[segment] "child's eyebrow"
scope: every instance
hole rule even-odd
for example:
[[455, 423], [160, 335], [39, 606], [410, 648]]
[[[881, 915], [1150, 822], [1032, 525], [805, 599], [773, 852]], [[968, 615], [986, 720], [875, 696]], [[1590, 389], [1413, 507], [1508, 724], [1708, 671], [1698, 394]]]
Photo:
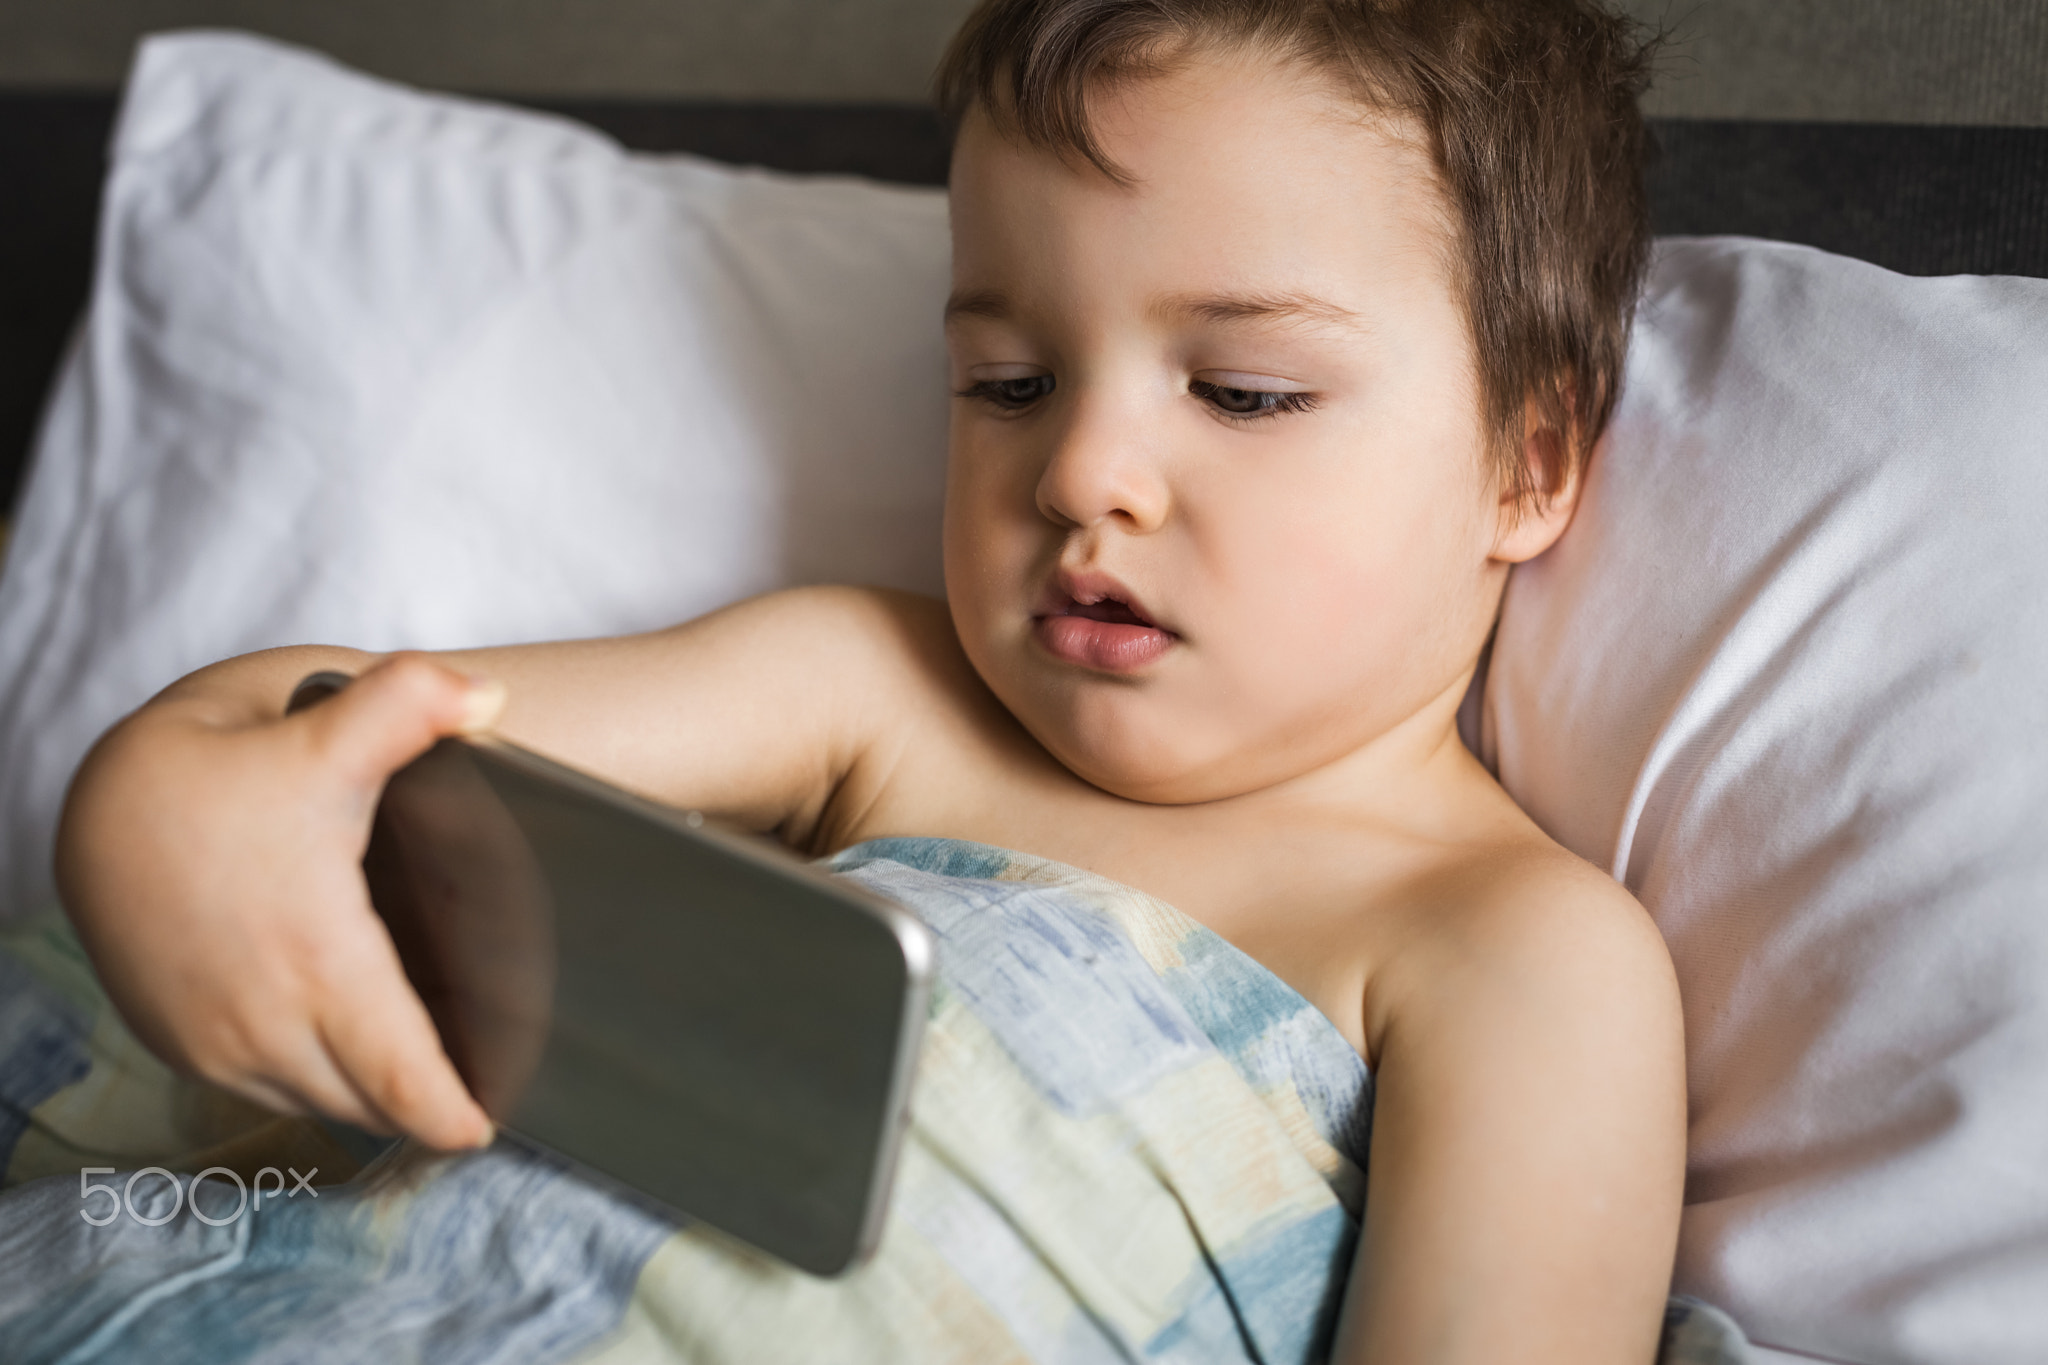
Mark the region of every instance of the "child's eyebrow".
[[1154, 304], [1154, 311], [1167, 316], [1208, 323], [1228, 323], [1250, 321], [1270, 321], [1316, 325], [1353, 331], [1364, 323], [1357, 313], [1320, 298], [1304, 293], [1286, 292], [1277, 294], [1171, 295]]
[[956, 292], [949, 297], [944, 312], [945, 321], [950, 322], [958, 317], [973, 316], [999, 321], [1006, 320], [1012, 311], [1009, 299], [999, 291], [990, 289]]
[[[1162, 297], [1152, 305], [1151, 312], [1164, 317], [1215, 324], [1251, 321], [1268, 321], [1355, 330], [1365, 324], [1359, 314], [1307, 293], [1285, 292], [1276, 294], [1181, 294]], [[948, 300], [944, 316], [948, 322], [961, 317], [979, 317], [997, 321], [1009, 320], [1013, 310], [1010, 298], [997, 289], [955, 292]]]

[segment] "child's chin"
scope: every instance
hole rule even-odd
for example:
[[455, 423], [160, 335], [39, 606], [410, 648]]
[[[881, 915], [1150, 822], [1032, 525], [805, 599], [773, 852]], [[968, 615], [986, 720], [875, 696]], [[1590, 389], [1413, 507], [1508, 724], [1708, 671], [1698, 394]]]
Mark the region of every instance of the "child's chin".
[[1090, 723], [1074, 724], [1072, 716], [1062, 718], [1063, 724], [1044, 728], [1025, 722], [1049, 752], [1071, 772], [1096, 788], [1123, 799], [1154, 805], [1191, 805], [1241, 794], [1224, 774], [1197, 762], [1173, 745], [1135, 743], [1134, 727], [1097, 715]]

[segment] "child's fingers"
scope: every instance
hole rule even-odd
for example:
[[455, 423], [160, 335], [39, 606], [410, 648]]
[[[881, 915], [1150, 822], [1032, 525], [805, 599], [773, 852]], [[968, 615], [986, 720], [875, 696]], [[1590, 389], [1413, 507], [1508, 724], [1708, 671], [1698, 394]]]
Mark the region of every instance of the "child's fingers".
[[276, 1112], [294, 1115], [321, 1114], [375, 1133], [391, 1135], [398, 1131], [388, 1116], [382, 1114], [342, 1072], [320, 1039], [308, 1033], [282, 1068], [292, 1079], [288, 1082], [260, 1074], [236, 1078], [232, 1089]]
[[293, 1116], [321, 1114], [373, 1131], [396, 1132], [395, 1128], [342, 1073], [309, 1022], [283, 1023], [280, 1011], [271, 1011], [271, 1022], [254, 1038], [241, 1028], [226, 1031], [249, 1039], [246, 1044], [195, 1054], [174, 1046], [165, 1050], [210, 1082], [277, 1113]]
[[488, 1145], [494, 1133], [490, 1119], [469, 1092], [443, 1048], [430, 1015], [400, 971], [394, 957], [384, 969], [363, 972], [352, 982], [348, 1000], [324, 1015], [317, 1025], [328, 1056], [355, 1095], [390, 1127], [443, 1151]]
[[277, 1113], [290, 1116], [301, 1116], [316, 1112], [315, 1107], [291, 1089], [262, 1076], [248, 1076], [218, 1082], [222, 1087]]
[[505, 692], [501, 683], [474, 678], [415, 654], [399, 654], [366, 671], [341, 692], [305, 713], [305, 723], [314, 730], [322, 747], [352, 780], [363, 785], [376, 785], [443, 736], [474, 732], [490, 726], [504, 706]]
[[[310, 1056], [296, 1057], [288, 1075], [315, 1108], [370, 1128], [404, 1133], [442, 1150], [483, 1145], [491, 1139], [492, 1125], [465, 1087], [441, 1045], [432, 1019], [406, 979], [393, 945], [366, 901], [335, 922], [312, 971]], [[338, 693], [286, 724], [304, 724], [334, 771], [366, 798], [379, 789], [389, 775], [446, 735], [475, 731], [491, 724], [504, 704], [503, 686], [470, 677], [417, 654], [400, 654], [366, 671]]]

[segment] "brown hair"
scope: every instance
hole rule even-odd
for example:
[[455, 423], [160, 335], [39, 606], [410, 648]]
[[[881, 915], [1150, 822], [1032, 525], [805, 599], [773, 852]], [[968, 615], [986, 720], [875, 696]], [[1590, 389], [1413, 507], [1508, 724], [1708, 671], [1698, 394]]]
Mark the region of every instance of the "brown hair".
[[1192, 45], [1251, 44], [1341, 78], [1370, 106], [1413, 118], [1425, 135], [1458, 228], [1455, 279], [1465, 303], [1479, 365], [1485, 418], [1495, 438], [1503, 490], [1518, 508], [1544, 496], [1522, 458], [1524, 406], [1533, 399], [1544, 421], [1565, 435], [1566, 474], [1581, 469], [1617, 402], [1634, 303], [1648, 255], [1649, 221], [1641, 170], [1649, 142], [1636, 102], [1647, 81], [1651, 47], [1631, 21], [1594, 0], [984, 0], [952, 41], [935, 78], [936, 101], [955, 125], [976, 107], [1031, 143], [1082, 156], [1115, 180], [1127, 177], [1102, 151], [1089, 124], [1087, 97], [1099, 84], [1159, 72]]

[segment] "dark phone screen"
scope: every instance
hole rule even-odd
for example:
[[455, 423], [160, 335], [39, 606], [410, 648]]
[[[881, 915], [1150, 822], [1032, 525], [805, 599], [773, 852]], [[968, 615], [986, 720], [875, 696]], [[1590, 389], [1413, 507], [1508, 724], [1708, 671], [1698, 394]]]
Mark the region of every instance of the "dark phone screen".
[[766, 864], [716, 839], [687, 833], [524, 751], [446, 740], [392, 778], [381, 801], [364, 865], [374, 903], [457, 1068], [490, 1115], [514, 1133], [810, 1271], [833, 1274], [855, 1259], [879, 1210], [923, 1002], [901, 932], [852, 893]]

